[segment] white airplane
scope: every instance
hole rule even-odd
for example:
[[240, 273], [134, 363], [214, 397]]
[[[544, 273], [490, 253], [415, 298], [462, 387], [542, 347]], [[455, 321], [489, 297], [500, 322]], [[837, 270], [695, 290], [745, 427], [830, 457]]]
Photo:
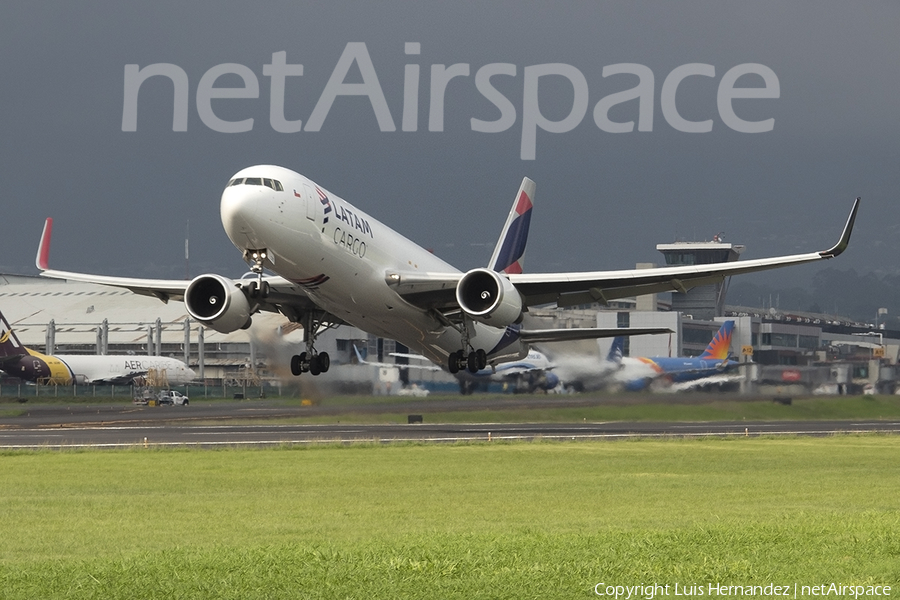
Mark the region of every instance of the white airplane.
[[28, 381], [61, 385], [82, 384], [99, 384], [130, 385], [136, 378], [145, 377], [152, 369], [165, 378], [170, 385], [188, 384], [196, 374], [181, 361], [171, 358], [156, 356], [112, 355], [45, 355], [30, 349], [21, 344], [5, 317], [0, 312], [0, 369], [9, 375]]
[[[236, 280], [216, 274], [199, 275], [190, 281], [110, 277], [49, 269], [48, 259], [52, 220], [47, 218], [35, 262], [44, 276], [115, 286], [167, 300], [183, 300], [191, 317], [216, 331], [229, 332], [250, 326], [252, 314], [262, 310], [283, 313], [290, 321], [302, 323], [306, 333], [306, 351], [291, 358], [292, 374], [327, 372], [331, 360], [314, 348], [317, 335], [324, 329], [347, 322], [369, 333], [396, 340], [454, 374], [465, 368], [471, 372], [525, 357], [532, 343], [667, 332], [658, 328], [529, 330], [521, 326], [522, 314], [535, 305], [570, 306], [637, 295], [687, 289], [724, 280], [728, 276], [833, 258], [846, 249], [860, 201], [856, 199], [838, 243], [825, 251], [730, 263], [637, 270], [523, 274], [522, 263], [535, 190], [532, 180], [524, 178], [488, 266], [462, 272], [303, 175], [279, 166], [261, 165], [241, 169], [228, 182], [221, 196], [220, 213], [225, 232], [258, 276], [255, 280]], [[276, 274], [264, 277], [264, 268]]]
[[[551, 371], [556, 367], [544, 353], [531, 348], [524, 358], [481, 369], [474, 373], [464, 369], [455, 374], [460, 386], [460, 391], [463, 395], [472, 394], [479, 386], [494, 382], [512, 386], [516, 392], [534, 392], [538, 390], [547, 391], [553, 390], [559, 386], [560, 378]], [[441, 370], [441, 367], [431, 364], [408, 363], [404, 364], [367, 361], [354, 344], [354, 349], [358, 363], [383, 368], [391, 368], [427, 370]], [[391, 356], [414, 360], [429, 361], [422, 355], [393, 352]]]
[[482, 369], [474, 373], [467, 370], [461, 370], [457, 375], [460, 385], [461, 394], [471, 394], [480, 386], [484, 386], [491, 382], [498, 382], [511, 387], [517, 393], [532, 393], [538, 391], [549, 391], [554, 390], [560, 385], [560, 378], [553, 372], [555, 366], [544, 353], [532, 348], [525, 357], [490, 368]]

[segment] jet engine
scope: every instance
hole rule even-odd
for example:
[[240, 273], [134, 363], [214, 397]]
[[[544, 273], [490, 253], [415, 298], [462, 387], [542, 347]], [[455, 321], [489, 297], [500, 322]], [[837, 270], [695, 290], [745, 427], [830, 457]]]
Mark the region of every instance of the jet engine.
[[522, 315], [522, 300], [520, 295], [508, 278], [492, 270], [481, 268], [471, 270], [462, 276], [456, 288], [456, 299], [463, 311], [472, 318], [483, 323], [497, 327], [503, 327], [519, 321]]
[[560, 381], [559, 377], [555, 374], [551, 372], [547, 371], [541, 381], [540, 384], [541, 389], [548, 391], [555, 389], [559, 385]]
[[241, 329], [246, 329], [251, 324], [251, 313], [248, 299], [242, 290], [230, 279], [214, 274], [205, 274], [197, 277], [191, 281], [185, 292], [184, 303], [189, 314], [199, 322], [222, 333], [228, 333]]

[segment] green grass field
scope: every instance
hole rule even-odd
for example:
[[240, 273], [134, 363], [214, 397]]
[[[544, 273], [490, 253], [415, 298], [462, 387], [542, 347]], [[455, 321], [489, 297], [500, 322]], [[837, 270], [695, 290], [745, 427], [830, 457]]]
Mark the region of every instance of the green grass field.
[[[506, 422], [580, 422], [631, 421], [642, 422], [721, 421], [836, 420], [842, 419], [869, 420], [900, 419], [900, 396], [845, 396], [813, 397], [793, 399], [789, 405], [773, 402], [771, 398], [744, 399], [739, 397], [708, 394], [670, 395], [651, 394], [640, 396], [611, 396], [589, 406], [579, 407], [516, 408], [491, 408], [463, 411], [459, 410], [447, 411], [429, 409], [427, 405], [446, 398], [433, 398], [425, 402], [425, 408], [416, 408], [430, 422], [479, 423]], [[330, 398], [322, 401], [321, 406], [347, 406], [347, 411], [336, 418], [342, 422], [367, 423], [405, 422], [408, 412], [354, 412], [352, 408], [359, 405], [355, 398]], [[333, 416], [302, 417], [303, 422], [332, 423], [337, 419]], [[381, 399], [377, 397], [370, 402], [396, 403], [396, 397]], [[495, 395], [490, 397], [515, 402], [516, 397], [509, 395]]]
[[670, 584], [689, 585], [879, 584], [900, 589], [900, 438], [874, 435], [792, 439], [759, 438], [607, 442], [359, 445], [255, 450], [166, 450], [9, 452], [0, 456], [0, 598], [590, 598], [596, 585]]
[[[748, 398], [715, 394], [638, 394], [599, 396], [590, 406], [568, 407], [523, 408], [514, 406], [522, 397], [509, 394], [488, 394], [466, 397], [455, 395], [435, 395], [425, 399], [394, 396], [343, 396], [313, 397], [317, 407], [337, 409], [341, 414], [316, 415], [313, 410], [296, 418], [272, 420], [268, 422], [342, 423], [405, 423], [410, 410], [423, 414], [429, 423], [551, 422], [656, 421], [752, 421], [853, 419], [858, 420], [900, 420], [900, 396], [830, 396], [794, 398], [789, 406], [774, 402], [771, 397]], [[0, 398], [0, 418], [11, 418], [27, 413], [34, 404], [82, 405], [105, 404], [130, 405], [131, 399], [123, 397], [95, 398], [90, 397], [33, 399], [22, 405], [12, 396]], [[497, 400], [509, 407], [462, 410], [446, 408], [457, 401], [474, 399], [475, 402]], [[249, 406], [260, 402], [301, 408], [302, 397], [238, 401]], [[195, 408], [218, 402], [234, 402], [230, 400], [200, 398], [191, 402]], [[568, 396], [543, 396], [551, 401], [557, 397], [562, 403]], [[179, 407], [160, 409], [178, 411]]]

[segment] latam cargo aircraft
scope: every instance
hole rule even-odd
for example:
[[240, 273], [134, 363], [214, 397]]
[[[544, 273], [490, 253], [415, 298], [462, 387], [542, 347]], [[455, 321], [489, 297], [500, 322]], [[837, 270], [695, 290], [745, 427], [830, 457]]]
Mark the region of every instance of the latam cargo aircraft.
[[48, 261], [52, 219], [46, 221], [35, 263], [45, 276], [115, 286], [168, 301], [180, 300], [194, 319], [218, 331], [227, 333], [250, 326], [252, 315], [259, 311], [279, 312], [291, 321], [301, 323], [306, 331], [306, 351], [291, 357], [292, 374], [310, 373], [314, 375], [328, 371], [331, 358], [315, 349], [316, 338], [323, 330], [346, 322], [372, 334], [396, 340], [454, 374], [464, 369], [472, 372], [525, 357], [533, 343], [665, 332], [659, 329], [529, 329], [521, 325], [524, 312], [536, 305], [572, 306], [644, 294], [683, 290], [720, 281], [729, 276], [834, 258], [847, 248], [860, 200], [855, 202], [837, 244], [824, 251], [728, 263], [636, 270], [525, 274], [523, 260], [535, 194], [535, 183], [526, 177], [517, 192], [500, 237], [487, 267], [462, 272], [330, 191], [297, 172], [277, 166], [257, 165], [240, 170], [227, 183], [220, 200], [220, 216], [226, 233], [257, 277], [237, 280], [217, 274], [202, 274], [189, 281], [100, 276], [50, 269]]
[[181, 361], [169, 357], [125, 355], [45, 355], [22, 345], [4, 316], [0, 312], [0, 369], [8, 375], [27, 381], [60, 385], [83, 384], [131, 385], [136, 378], [147, 376], [151, 369], [160, 375], [164, 374], [168, 383], [174, 385], [186, 384], [195, 378], [195, 373]]

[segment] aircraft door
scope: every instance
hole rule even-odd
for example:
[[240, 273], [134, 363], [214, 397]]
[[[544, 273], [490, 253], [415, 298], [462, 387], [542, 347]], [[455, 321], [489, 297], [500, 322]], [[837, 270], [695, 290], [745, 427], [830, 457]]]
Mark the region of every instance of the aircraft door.
[[[33, 358], [31, 368], [31, 375], [37, 382], [37, 380], [49, 377], [51, 374], [49, 369], [45, 369], [45, 363], [41, 360], [37, 358]], [[27, 366], [24, 370], [27, 374], [28, 369]]]
[[317, 193], [313, 189], [310, 185], [304, 183], [303, 190], [304, 200], [306, 203], [306, 218], [316, 223], [317, 230], [322, 231], [324, 226], [324, 212], [325, 208]]
[[316, 204], [313, 200], [314, 196], [313, 191], [308, 184], [303, 184], [303, 199], [306, 205], [306, 218], [315, 222], [317, 210]]

